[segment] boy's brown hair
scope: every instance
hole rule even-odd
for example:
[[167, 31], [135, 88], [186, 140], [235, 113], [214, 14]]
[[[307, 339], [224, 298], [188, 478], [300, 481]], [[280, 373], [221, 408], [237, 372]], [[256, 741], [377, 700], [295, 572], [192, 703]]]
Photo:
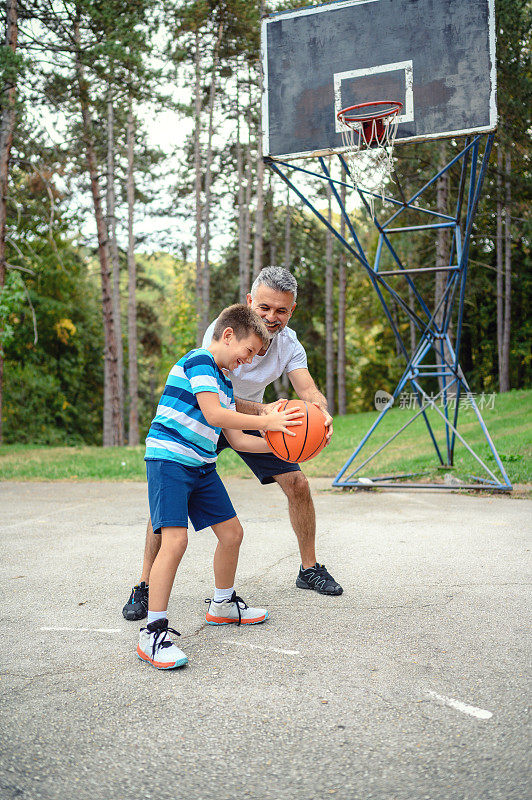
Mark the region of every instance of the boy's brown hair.
[[259, 316], [248, 305], [242, 304], [235, 304], [224, 309], [220, 314], [215, 324], [212, 336], [213, 340], [219, 341], [225, 329], [229, 327], [233, 330], [238, 341], [249, 335], [254, 334], [261, 339], [264, 346], [268, 346], [270, 339], [266, 327]]

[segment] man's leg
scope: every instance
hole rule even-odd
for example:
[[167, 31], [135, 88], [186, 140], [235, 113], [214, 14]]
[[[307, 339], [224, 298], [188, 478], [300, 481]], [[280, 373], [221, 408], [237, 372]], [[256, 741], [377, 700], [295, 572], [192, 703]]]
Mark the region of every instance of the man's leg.
[[149, 517], [147, 525], [144, 554], [141, 578], [139, 584], [135, 585], [132, 590], [129, 598], [122, 611], [124, 618], [131, 621], [141, 620], [147, 616], [148, 606], [148, 587], [151, 569], [161, 547], [161, 535], [154, 535], [150, 517]]
[[272, 476], [274, 480], [278, 483], [287, 497], [290, 520], [297, 537], [301, 556], [302, 567], [296, 581], [297, 588], [313, 589], [323, 594], [334, 595], [340, 595], [343, 591], [342, 587], [337, 583], [324, 566], [317, 563], [315, 548], [316, 524], [315, 510], [309, 484], [305, 475], [299, 471], [293, 471]]
[[290, 520], [298, 541], [302, 565], [304, 569], [314, 566], [316, 562], [315, 542], [316, 528], [316, 522], [315, 511], [309, 484], [305, 475], [301, 471], [289, 472], [273, 476], [274, 480], [278, 483], [287, 497]]
[[[316, 523], [314, 506], [307, 478], [295, 464], [289, 465], [273, 454], [253, 453], [235, 451], [263, 485], [275, 481], [280, 485], [288, 500], [290, 519], [298, 540], [302, 566], [296, 580], [296, 586], [300, 588], [313, 589], [323, 594], [336, 595], [342, 594], [342, 588], [327, 571], [323, 565], [317, 564], [315, 549]], [[258, 435], [257, 431], [244, 431], [253, 435]]]
[[151, 522], [151, 518], [149, 518], [147, 525], [143, 564], [141, 578], [141, 582], [143, 581], [148, 585], [152, 566], [159, 551], [161, 544], [162, 536], [154, 534]]

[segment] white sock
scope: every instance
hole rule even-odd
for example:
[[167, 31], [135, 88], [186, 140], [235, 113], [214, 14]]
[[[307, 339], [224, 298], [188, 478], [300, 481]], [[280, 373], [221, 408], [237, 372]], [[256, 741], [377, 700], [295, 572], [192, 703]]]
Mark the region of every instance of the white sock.
[[214, 602], [218, 602], [229, 601], [234, 591], [234, 587], [226, 589], [221, 589], [215, 588], [214, 593]]
[[147, 620], [148, 624], [156, 621], [160, 619], [167, 619], [167, 610], [163, 611], [148, 611], [148, 615]]

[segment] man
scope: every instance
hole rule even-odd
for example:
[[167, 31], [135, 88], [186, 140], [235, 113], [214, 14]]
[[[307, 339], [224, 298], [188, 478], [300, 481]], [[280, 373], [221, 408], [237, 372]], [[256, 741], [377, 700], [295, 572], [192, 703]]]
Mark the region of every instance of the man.
[[[287, 326], [296, 306], [297, 283], [293, 275], [285, 268], [273, 266], [263, 269], [254, 282], [246, 301], [264, 321], [270, 337], [270, 344], [254, 357], [251, 364], [242, 363], [233, 371], [227, 373], [233, 384], [237, 411], [250, 414], [267, 414], [275, 403], [263, 405], [262, 401], [265, 388], [286, 371], [295, 392], [300, 399], [316, 404], [325, 413], [328, 443], [333, 433], [333, 421], [328, 412], [326, 399], [317, 388], [308, 370], [305, 350], [299, 342], [295, 332]], [[287, 496], [290, 520], [298, 541], [302, 563], [296, 581], [297, 588], [312, 589], [325, 595], [341, 595], [343, 590], [322, 564], [317, 564], [315, 548], [316, 520], [314, 506], [308, 481], [298, 465], [283, 461], [273, 454], [238, 453], [263, 485], [276, 482]], [[160, 546], [160, 537], [154, 536], [150, 520], [147, 531], [141, 582], [134, 587], [122, 612], [127, 620], [143, 619], [147, 614], [149, 573]], [[205, 332], [203, 347], [210, 345], [215, 320]], [[217, 452], [229, 445], [221, 434]]]

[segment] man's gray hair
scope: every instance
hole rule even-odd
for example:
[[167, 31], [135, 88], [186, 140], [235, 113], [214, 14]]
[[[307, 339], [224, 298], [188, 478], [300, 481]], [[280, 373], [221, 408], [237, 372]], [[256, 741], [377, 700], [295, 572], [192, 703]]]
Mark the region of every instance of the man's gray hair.
[[283, 292], [292, 292], [295, 303], [297, 296], [297, 282], [294, 276], [286, 268], [278, 266], [269, 266], [262, 269], [253, 283], [251, 289], [251, 295], [254, 299], [258, 285], [264, 285], [276, 291]]

